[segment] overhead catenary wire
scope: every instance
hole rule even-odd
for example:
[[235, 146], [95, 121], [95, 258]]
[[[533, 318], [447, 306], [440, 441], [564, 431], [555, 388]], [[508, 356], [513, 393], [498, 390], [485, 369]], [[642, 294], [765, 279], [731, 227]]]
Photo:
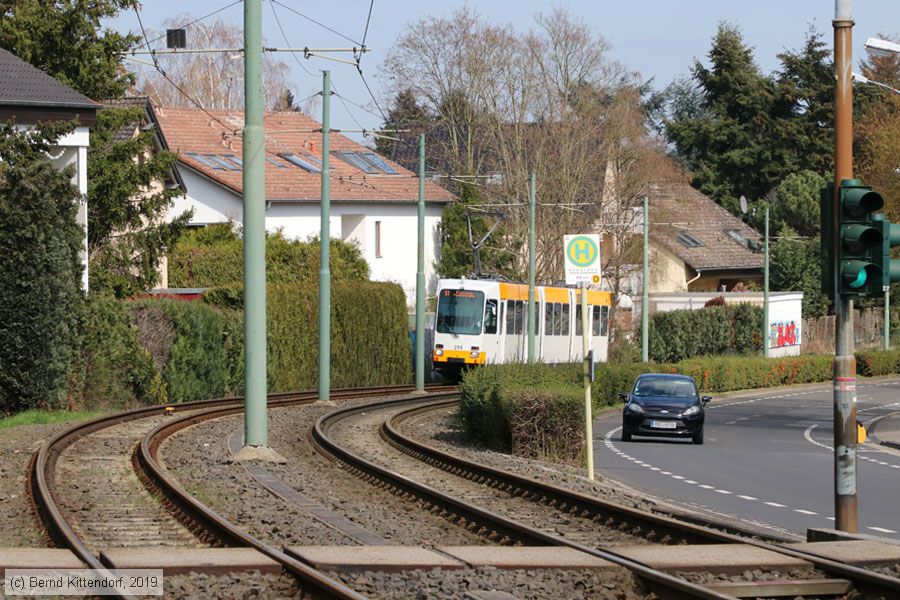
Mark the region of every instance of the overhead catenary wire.
[[348, 41], [358, 46], [362, 46], [365, 45], [336, 30], [312, 18], [277, 0], [269, 0], [272, 2], [278, 4], [287, 10], [294, 13], [299, 16]]
[[372, 14], [374, 4], [374, 0], [370, 0], [370, 5], [368, 10], [368, 14], [362, 39], [362, 45], [365, 49], [365, 44], [368, 32]]

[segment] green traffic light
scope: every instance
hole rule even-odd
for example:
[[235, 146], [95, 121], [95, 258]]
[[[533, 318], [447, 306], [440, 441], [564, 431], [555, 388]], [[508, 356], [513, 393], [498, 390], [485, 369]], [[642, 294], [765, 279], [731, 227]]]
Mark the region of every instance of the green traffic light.
[[850, 288], [856, 289], [860, 288], [864, 286], [867, 280], [867, 270], [863, 269], [859, 271], [856, 279], [848, 284]]

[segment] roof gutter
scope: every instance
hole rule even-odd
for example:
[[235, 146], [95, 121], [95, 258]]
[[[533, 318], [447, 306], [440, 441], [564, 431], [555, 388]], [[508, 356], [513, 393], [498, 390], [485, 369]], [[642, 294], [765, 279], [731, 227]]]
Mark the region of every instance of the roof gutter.
[[686, 288], [689, 288], [689, 285], [699, 279], [703, 271], [698, 269], [697, 271], [697, 275], [692, 279], [686, 282]]

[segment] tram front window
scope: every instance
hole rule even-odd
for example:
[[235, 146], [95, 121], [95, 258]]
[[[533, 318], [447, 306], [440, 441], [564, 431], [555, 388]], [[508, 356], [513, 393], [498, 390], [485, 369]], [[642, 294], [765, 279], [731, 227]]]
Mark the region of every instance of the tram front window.
[[445, 289], [440, 292], [437, 314], [436, 330], [440, 333], [461, 334], [473, 335], [482, 333], [482, 321], [484, 313], [484, 293], [480, 291], [453, 289]]

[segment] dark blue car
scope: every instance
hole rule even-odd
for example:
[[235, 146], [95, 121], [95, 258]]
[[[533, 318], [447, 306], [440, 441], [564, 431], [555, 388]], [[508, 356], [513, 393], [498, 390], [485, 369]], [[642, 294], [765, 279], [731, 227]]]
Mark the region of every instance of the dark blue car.
[[642, 374], [637, 379], [631, 393], [620, 392], [619, 396], [626, 402], [623, 411], [622, 441], [631, 441], [633, 435], [645, 436], [690, 437], [695, 444], [703, 444], [705, 406], [711, 399], [710, 395], [700, 397], [692, 378], [684, 375], [666, 374]]

